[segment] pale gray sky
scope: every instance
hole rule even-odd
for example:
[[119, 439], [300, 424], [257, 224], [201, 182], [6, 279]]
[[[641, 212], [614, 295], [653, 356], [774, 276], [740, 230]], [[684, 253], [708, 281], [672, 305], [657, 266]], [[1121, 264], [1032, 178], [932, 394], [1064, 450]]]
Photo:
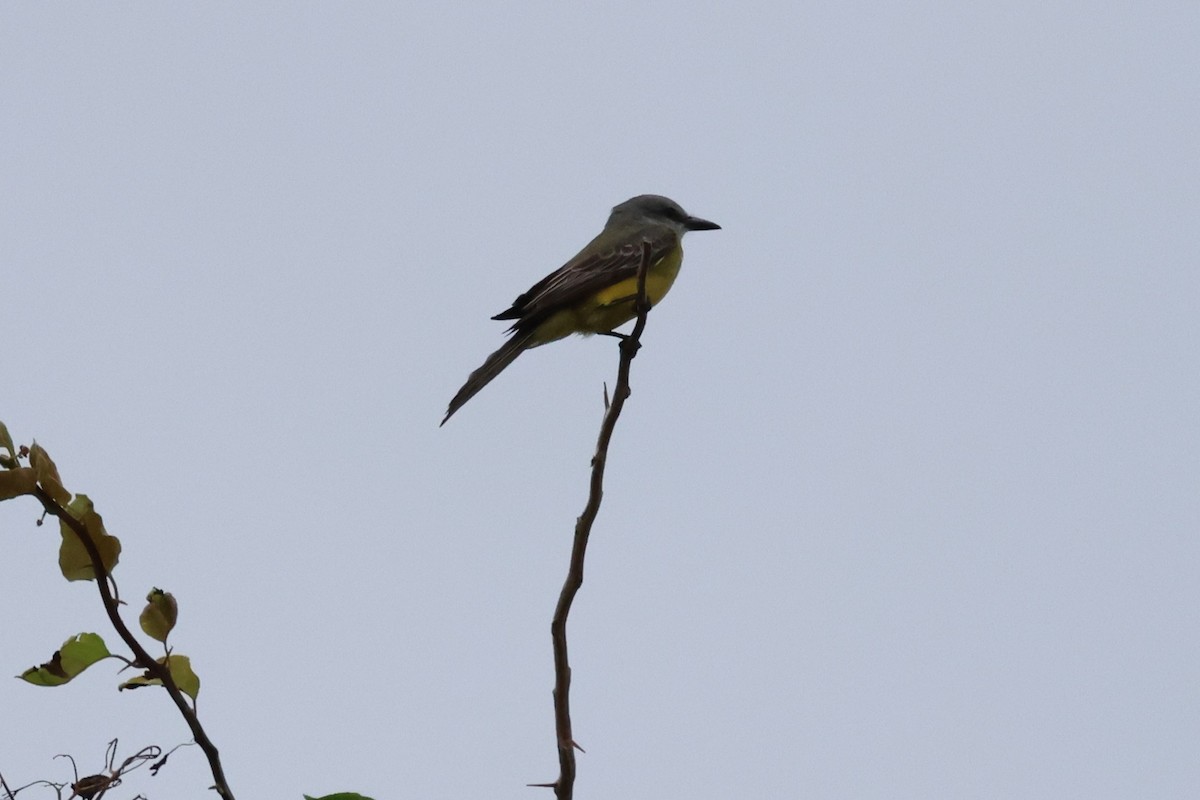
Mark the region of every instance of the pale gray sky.
[[[612, 205], [640, 192], [665, 193], [725, 230], [691, 235], [677, 288], [650, 317], [571, 628], [579, 798], [1193, 798], [1200, 792], [1200, 351], [1200, 7], [1193, 3], [456, 3], [366, 4], [6, 4], [0, 12], [0, 294], [9, 324], [0, 358], [0, 416], [20, 440], [47, 446], [71, 489], [90, 494], [126, 550], [117, 574], [132, 620], [152, 585], [175, 592], [183, 609], [174, 642], [202, 674], [201, 712], [240, 799], [353, 789], [381, 798], [550, 798], [523, 785], [555, 778], [549, 628], [617, 348], [611, 339], [571, 340], [526, 355], [439, 430], [447, 399], [503, 337], [491, 317], [595, 234]], [[130, 749], [185, 740], [184, 725], [156, 692], [117, 695], [115, 668], [105, 663], [59, 691], [1, 683], [0, 770], [11, 783], [64, 776], [63, 751], [94, 771], [111, 736]], [[2, 672], [15, 675], [81, 629], [109, 633], [92, 587], [57, 577], [57, 535], [28, 501], [0, 504]], [[204, 759], [193, 749], [129, 786], [152, 797], [208, 797]]]

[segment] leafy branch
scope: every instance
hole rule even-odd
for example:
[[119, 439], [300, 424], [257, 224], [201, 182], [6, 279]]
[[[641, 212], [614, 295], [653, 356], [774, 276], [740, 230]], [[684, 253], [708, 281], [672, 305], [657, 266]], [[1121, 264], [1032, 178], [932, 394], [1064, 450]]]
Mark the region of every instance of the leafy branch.
[[[58, 518], [63, 539], [59, 558], [61, 571], [68, 580], [94, 580], [110, 623], [133, 654], [133, 659], [120, 659], [145, 671], [143, 675], [125, 682], [120, 689], [160, 684], [176, 706], [207, 759], [217, 792], [223, 800], [235, 800], [225, 777], [218, 752], [197, 716], [195, 702], [200, 685], [187, 657], [172, 653], [165, 643], [177, 616], [177, 607], [171, 594], [156, 589], [149, 594], [140, 621], [144, 632], [164, 644], [165, 656], [157, 659], [150, 654], [121, 618], [119, 592], [111, 573], [122, 549], [119, 540], [105, 531], [102, 520], [87, 495], [73, 495], [63, 485], [55, 464], [37, 443], [17, 450], [5, 425], [0, 425], [0, 491], [0, 501], [26, 495], [35, 497], [48, 515]], [[84, 633], [67, 640], [47, 663], [26, 671], [21, 677], [31, 684], [51, 686], [66, 683], [96, 661], [113, 656], [99, 635]], [[19, 458], [29, 458], [29, 467], [19, 465]]]

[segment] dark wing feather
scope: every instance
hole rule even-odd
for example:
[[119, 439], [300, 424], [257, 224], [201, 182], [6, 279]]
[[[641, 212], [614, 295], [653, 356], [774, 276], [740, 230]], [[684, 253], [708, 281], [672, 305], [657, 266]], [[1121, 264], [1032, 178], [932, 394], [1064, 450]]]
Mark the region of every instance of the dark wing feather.
[[571, 307], [604, 288], [635, 276], [641, 263], [643, 240], [649, 240], [651, 245], [650, 263], [654, 264], [677, 246], [679, 237], [671, 228], [662, 227], [648, 231], [646, 235], [594, 253], [593, 246], [603, 238], [603, 234], [567, 263], [541, 280], [515, 300], [510, 308], [492, 318], [498, 320], [517, 320], [512, 329], [535, 327], [558, 310]]

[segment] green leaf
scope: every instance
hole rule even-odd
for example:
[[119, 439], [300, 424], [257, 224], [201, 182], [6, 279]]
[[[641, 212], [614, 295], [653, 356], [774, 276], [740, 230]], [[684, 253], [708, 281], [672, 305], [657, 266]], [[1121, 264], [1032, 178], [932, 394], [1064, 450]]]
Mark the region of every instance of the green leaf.
[[[78, 494], [67, 506], [67, 511], [77, 520], [83, 524], [100, 554], [102, 565], [110, 574], [118, 562], [121, 548], [119, 539], [106, 533], [100, 515], [94, 511], [93, 504], [86, 495]], [[60, 520], [60, 531], [62, 538], [59, 556], [59, 567], [67, 581], [95, 580], [95, 571], [86, 549], [73, 529], [64, 521]]]
[[[179, 690], [190, 697], [195, 701], [200, 689], [200, 680], [192, 669], [189, 657], [173, 653], [169, 656], [157, 659], [159, 664], [167, 664], [173, 680]], [[162, 686], [162, 680], [152, 676], [148, 671], [142, 675], [126, 681], [118, 686], [118, 690], [135, 689], [150, 686]]]
[[29, 457], [30, 466], [35, 470], [41, 488], [56, 502], [60, 505], [66, 506], [71, 498], [71, 493], [64, 488], [55, 464], [44, 449], [35, 440], [30, 448]]
[[81, 673], [88, 667], [111, 655], [100, 635], [93, 633], [81, 633], [65, 642], [60, 650], [56, 651], [50, 660], [38, 667], [33, 667], [20, 674], [20, 678], [34, 685], [47, 686], [58, 686], [66, 683]]
[[176, 623], [178, 614], [178, 605], [173, 595], [155, 587], [147, 596], [147, 604], [141, 613], [139, 620], [141, 627], [146, 634], [160, 642], [165, 642]]

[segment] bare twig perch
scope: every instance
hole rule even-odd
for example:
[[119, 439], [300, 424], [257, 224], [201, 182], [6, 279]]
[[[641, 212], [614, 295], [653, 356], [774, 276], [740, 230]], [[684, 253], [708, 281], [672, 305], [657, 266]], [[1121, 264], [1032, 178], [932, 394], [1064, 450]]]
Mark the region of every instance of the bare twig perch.
[[566, 623], [575, 596], [582, 584], [584, 560], [590, 532], [599, 510], [603, 493], [603, 479], [609, 445], [617, 420], [630, 393], [629, 378], [631, 363], [638, 350], [650, 307], [646, 292], [646, 280], [650, 262], [651, 244], [644, 241], [641, 262], [637, 276], [636, 321], [630, 334], [621, 338], [618, 378], [604, 416], [592, 462], [589, 496], [584, 510], [577, 520], [568, 574], [562, 588], [551, 625], [555, 673], [554, 703], [557, 747], [561, 773], [555, 783], [538, 785], [552, 787], [558, 800], [570, 800], [573, 796], [573, 786], [576, 773], [575, 750], [578, 746], [573, 739], [569, 699], [571, 677], [566, 636]]

